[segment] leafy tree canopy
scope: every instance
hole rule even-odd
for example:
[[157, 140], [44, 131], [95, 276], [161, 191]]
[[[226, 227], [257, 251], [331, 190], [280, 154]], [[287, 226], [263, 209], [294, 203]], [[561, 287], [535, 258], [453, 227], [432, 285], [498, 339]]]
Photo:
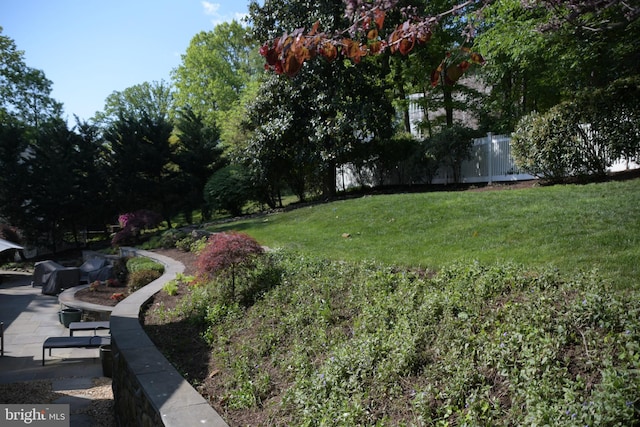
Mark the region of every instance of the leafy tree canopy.
[[186, 53], [182, 57], [182, 63], [171, 73], [176, 89], [176, 103], [179, 108], [188, 107], [203, 117], [208, 126], [219, 121], [219, 115], [234, 108], [250, 81], [256, 78], [262, 67], [256, 45], [247, 38], [248, 30], [236, 21], [217, 25], [212, 31], [198, 33], [191, 41]]
[[0, 113], [4, 115], [11, 114], [28, 125], [36, 127], [42, 122], [52, 117], [59, 117], [62, 113], [62, 104], [51, 98], [52, 82], [47, 79], [43, 71], [28, 67], [24, 61], [24, 52], [18, 50], [12, 38], [2, 35], [2, 27], [0, 27]]
[[104, 111], [96, 113], [96, 120], [101, 123], [107, 125], [124, 117], [134, 120], [140, 121], [145, 119], [169, 121], [173, 105], [173, 92], [170, 85], [163, 81], [158, 82], [146, 82], [132, 86], [121, 91], [115, 91], [106, 98]]

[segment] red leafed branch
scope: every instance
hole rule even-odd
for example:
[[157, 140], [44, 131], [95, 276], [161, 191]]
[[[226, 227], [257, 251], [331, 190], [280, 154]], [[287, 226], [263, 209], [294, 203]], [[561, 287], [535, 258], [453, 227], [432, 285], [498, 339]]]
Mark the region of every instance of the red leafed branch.
[[[419, 16], [415, 13], [410, 13], [409, 7], [402, 11], [406, 19], [385, 37], [380, 36], [385, 27], [386, 12], [396, 6], [398, 0], [376, 0], [372, 2], [363, 0], [346, 0], [345, 15], [354, 23], [347, 29], [330, 34], [321, 30], [319, 21], [307, 32], [303, 29], [297, 29], [289, 34], [285, 33], [276, 39], [266, 42], [259, 51], [266, 61], [265, 68], [289, 76], [295, 76], [300, 70], [305, 62], [320, 56], [331, 62], [341, 55], [358, 64], [364, 56], [380, 54], [387, 49], [392, 53], [409, 54], [415, 47], [429, 42], [435, 28], [443, 17], [456, 14], [466, 7], [480, 0], [467, 0], [447, 11], [434, 16]], [[467, 69], [471, 63], [484, 63], [480, 55], [463, 50], [468, 57], [463, 59], [453, 69], [444, 60], [438, 73], [446, 72], [445, 84], [453, 82]], [[471, 36], [473, 31], [467, 31], [467, 35]]]
[[479, 54], [471, 51], [463, 46], [455, 56], [456, 60], [451, 60], [455, 57], [450, 51], [446, 57], [435, 70], [431, 73], [431, 83], [432, 87], [437, 86], [441, 81], [447, 85], [452, 85], [470, 68], [472, 64], [477, 64], [481, 65], [485, 62], [483, 57]]

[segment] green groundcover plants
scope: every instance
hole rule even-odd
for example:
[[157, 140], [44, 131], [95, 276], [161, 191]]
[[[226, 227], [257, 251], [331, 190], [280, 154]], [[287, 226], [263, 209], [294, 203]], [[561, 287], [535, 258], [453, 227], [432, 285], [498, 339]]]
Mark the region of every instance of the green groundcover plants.
[[192, 381], [221, 391], [222, 396], [209, 396], [214, 406], [232, 426], [238, 420], [256, 419], [271, 425], [323, 426], [388, 425], [527, 425], [588, 426], [639, 425], [640, 415], [640, 313], [637, 290], [621, 290], [603, 280], [593, 271], [566, 277], [554, 268], [527, 268], [511, 263], [484, 264], [473, 262], [445, 266], [437, 274], [426, 271], [394, 268], [371, 262], [333, 261], [284, 251], [267, 254], [271, 262], [279, 265], [277, 283], [248, 306], [218, 303], [206, 285], [195, 287], [168, 316], [189, 319], [201, 325], [202, 338], [211, 346], [212, 374]]

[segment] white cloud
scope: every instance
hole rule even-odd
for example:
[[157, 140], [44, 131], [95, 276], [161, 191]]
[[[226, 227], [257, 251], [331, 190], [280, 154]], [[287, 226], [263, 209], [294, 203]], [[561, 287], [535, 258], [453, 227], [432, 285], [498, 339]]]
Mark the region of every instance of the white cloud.
[[208, 15], [212, 15], [217, 16], [221, 5], [218, 3], [213, 3], [206, 1], [202, 1], [201, 3], [204, 9], [205, 14]]
[[242, 13], [236, 12], [232, 14], [224, 14], [220, 13], [221, 5], [220, 3], [213, 3], [203, 0], [201, 3], [203, 7], [205, 15], [212, 17], [211, 22], [214, 27], [225, 22], [231, 22], [233, 19], [239, 22], [243, 22], [243, 19], [249, 15], [246, 13]]

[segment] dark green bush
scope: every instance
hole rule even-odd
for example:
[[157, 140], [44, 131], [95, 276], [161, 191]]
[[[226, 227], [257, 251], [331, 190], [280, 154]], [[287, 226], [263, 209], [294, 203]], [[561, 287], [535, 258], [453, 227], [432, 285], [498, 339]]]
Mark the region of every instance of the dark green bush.
[[180, 230], [174, 229], [170, 229], [163, 232], [160, 237], [159, 242], [160, 246], [165, 249], [177, 247], [177, 242], [184, 238], [188, 236], [185, 232]]
[[518, 165], [530, 174], [552, 181], [557, 181], [569, 176], [574, 176], [584, 171], [581, 146], [578, 142], [578, 127], [569, 113], [570, 104], [561, 104], [551, 109], [545, 114], [532, 113], [521, 120], [512, 136], [512, 152]]
[[157, 279], [163, 274], [156, 270], [148, 269], [146, 270], [138, 270], [134, 272], [130, 272], [128, 279], [128, 286], [131, 292], [133, 292], [139, 289]]
[[175, 246], [176, 248], [186, 252], [191, 252], [198, 253], [206, 244], [207, 240], [207, 236], [195, 235], [188, 235], [176, 242]]
[[161, 264], [151, 259], [144, 257], [131, 257], [126, 262], [126, 266], [129, 273], [132, 273], [143, 270], [153, 270], [159, 272], [161, 275], [164, 271], [164, 265]]
[[246, 169], [238, 165], [229, 165], [217, 171], [208, 181], [205, 186], [204, 193], [205, 200], [213, 210], [225, 210], [235, 216], [242, 214], [242, 208], [253, 196], [253, 190], [250, 183], [250, 179]]
[[589, 123], [596, 144], [602, 147], [606, 147], [608, 153], [612, 160], [623, 158], [627, 160], [637, 160], [640, 155], [640, 76], [613, 81], [608, 87], [590, 90], [578, 94], [577, 99], [584, 124]]
[[574, 100], [557, 105], [543, 114], [533, 113], [522, 118], [512, 136], [513, 155], [519, 166], [531, 174], [553, 181], [559, 181], [567, 177], [586, 176], [602, 176], [617, 159], [636, 160], [640, 154], [640, 86], [639, 79], [625, 79], [613, 83], [607, 88], [591, 90], [577, 94]]
[[460, 182], [462, 162], [471, 158], [471, 150], [473, 146], [473, 138], [480, 136], [476, 130], [466, 127], [458, 125], [451, 126], [453, 127], [443, 129], [426, 141], [426, 149], [425, 158], [434, 158], [439, 166], [451, 169], [455, 182]]

